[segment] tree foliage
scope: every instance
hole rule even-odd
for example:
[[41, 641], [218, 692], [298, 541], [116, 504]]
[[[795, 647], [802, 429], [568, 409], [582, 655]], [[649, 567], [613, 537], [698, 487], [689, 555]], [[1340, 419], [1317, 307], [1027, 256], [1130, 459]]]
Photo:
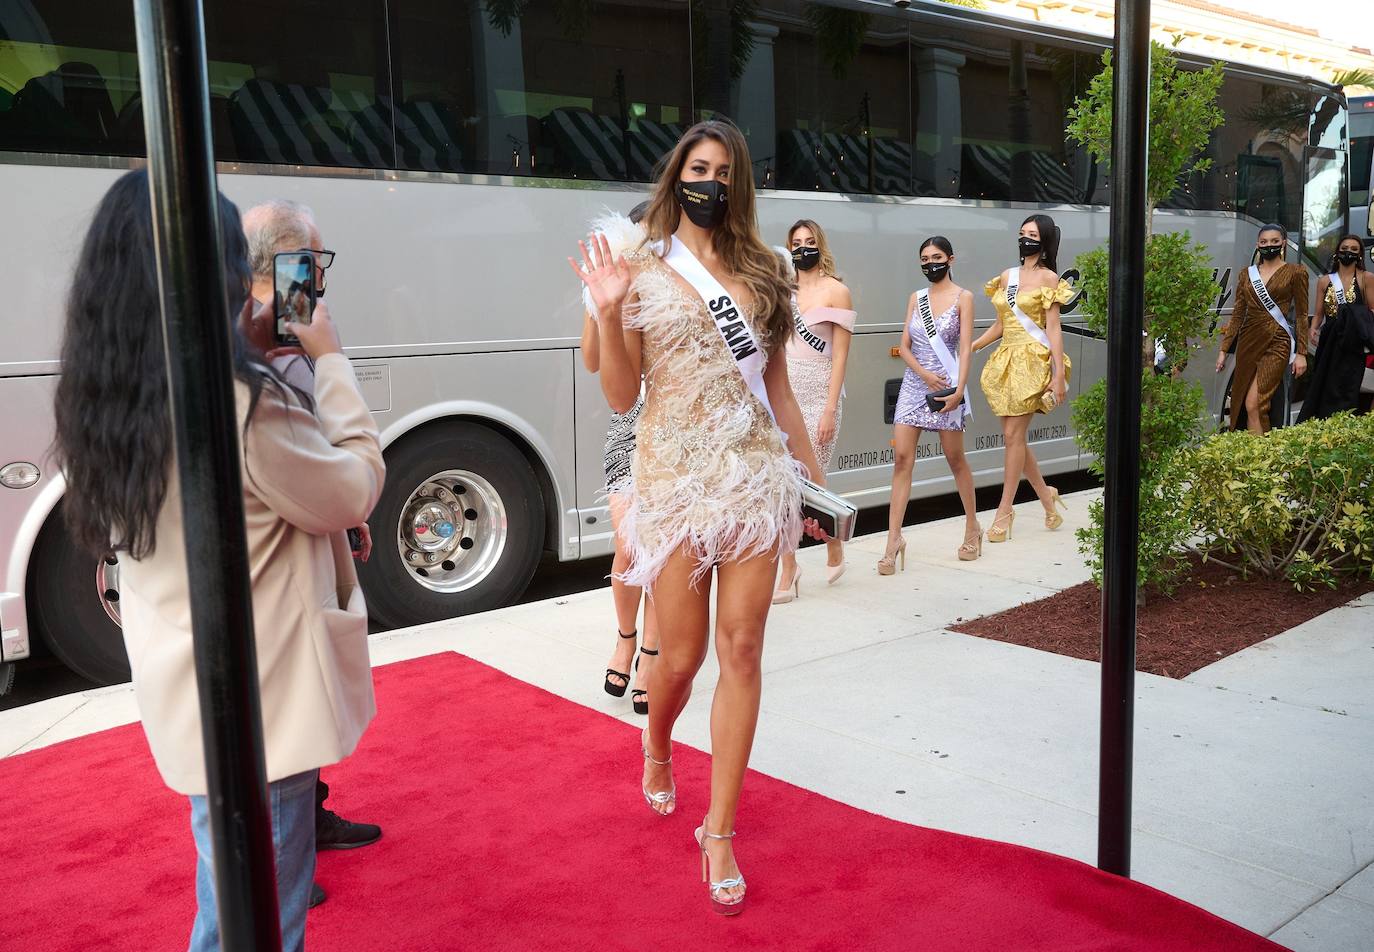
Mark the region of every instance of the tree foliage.
[[[1219, 61], [1202, 70], [1180, 69], [1174, 50], [1152, 40], [1147, 188], [1149, 209], [1153, 209], [1176, 189], [1186, 174], [1206, 171], [1212, 162], [1200, 156], [1214, 130], [1222, 124], [1225, 115], [1216, 103], [1224, 76]], [[1111, 51], [1103, 53], [1103, 69], [1091, 81], [1087, 93], [1071, 108], [1067, 136], [1090, 150], [1099, 161], [1110, 165], [1112, 147], [1113, 73]]]
[[[1217, 293], [1211, 258], [1205, 245], [1194, 242], [1186, 232], [1166, 232], [1150, 235], [1146, 244], [1145, 331], [1148, 339], [1162, 342], [1167, 354], [1182, 357], [1201, 339], [1207, 336], [1212, 317], [1211, 309]], [[1076, 263], [1081, 275], [1078, 286], [1084, 290], [1079, 310], [1090, 330], [1105, 337], [1108, 329], [1107, 310], [1110, 282], [1108, 246], [1100, 246], [1076, 258]]]
[[[1216, 291], [1210, 254], [1186, 232], [1167, 232], [1147, 237], [1141, 381], [1141, 480], [1138, 575], [1141, 584], [1169, 590], [1187, 563], [1180, 557], [1191, 531], [1173, 461], [1202, 441], [1206, 408], [1202, 389], [1178, 376], [1192, 353], [1209, 332]], [[1210, 166], [1200, 154], [1223, 117], [1217, 103], [1222, 77], [1220, 63], [1203, 70], [1180, 70], [1173, 50], [1156, 43], [1152, 47], [1147, 196], [1149, 212], [1175, 190], [1183, 176]], [[1110, 54], [1103, 56], [1103, 67], [1071, 110], [1067, 135], [1086, 147], [1100, 163], [1111, 160], [1112, 71]], [[1111, 283], [1108, 247], [1104, 245], [1077, 257], [1083, 295], [1080, 309], [1089, 328], [1105, 337], [1112, 333], [1107, 316]], [[1095, 459], [1090, 468], [1101, 477], [1106, 453], [1106, 381], [1100, 381], [1073, 401], [1073, 418], [1078, 444]], [[1090, 524], [1078, 532], [1079, 548], [1100, 583], [1103, 557], [1104, 509], [1100, 501], [1089, 508]], [[1155, 341], [1163, 345], [1168, 360], [1163, 368], [1155, 368]]]

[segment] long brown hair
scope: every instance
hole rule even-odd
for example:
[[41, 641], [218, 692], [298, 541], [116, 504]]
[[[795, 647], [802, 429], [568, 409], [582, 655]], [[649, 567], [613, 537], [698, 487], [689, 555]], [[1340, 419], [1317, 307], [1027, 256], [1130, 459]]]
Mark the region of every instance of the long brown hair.
[[837, 280], [841, 280], [837, 272], [837, 267], [829, 246], [825, 232], [815, 220], [807, 219], [802, 219], [795, 222], [790, 228], [787, 235], [787, 248], [791, 252], [791, 243], [796, 231], [802, 228], [810, 229], [816, 240], [816, 247], [820, 254], [819, 267], [822, 273]]
[[747, 287], [753, 310], [763, 325], [762, 346], [770, 356], [783, 346], [792, 330], [790, 299], [792, 291], [781, 258], [763, 242], [758, 230], [751, 160], [745, 138], [735, 125], [726, 121], [708, 119], [689, 128], [662, 164], [644, 220], [648, 241], [670, 242], [682, 214], [674, 191], [691, 150], [706, 138], [720, 143], [729, 155], [730, 170], [726, 219], [712, 231], [712, 245], [732, 274]]

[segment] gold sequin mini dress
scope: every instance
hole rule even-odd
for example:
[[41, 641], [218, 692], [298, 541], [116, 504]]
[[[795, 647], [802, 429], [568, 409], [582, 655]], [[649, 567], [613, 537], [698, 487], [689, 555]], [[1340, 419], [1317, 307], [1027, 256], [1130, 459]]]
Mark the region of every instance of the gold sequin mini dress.
[[[1052, 383], [1051, 352], [1023, 328], [1009, 304], [1000, 276], [986, 283], [985, 292], [991, 299], [1002, 326], [1002, 336], [997, 347], [985, 364], [979, 380], [993, 414], [1002, 417], [1020, 416], [1044, 411], [1040, 398]], [[1067, 304], [1073, 297], [1073, 287], [1061, 279], [1057, 287], [1045, 287], [1030, 291], [1018, 290], [1017, 301], [1022, 311], [1039, 327], [1045, 328], [1046, 312], [1054, 303]], [[1066, 384], [1071, 374], [1071, 363], [1066, 353], [1064, 357]]]
[[[641, 249], [625, 256], [635, 272], [624, 317], [625, 326], [642, 332], [642, 363], [646, 385], [643, 409], [639, 417], [628, 508], [620, 523], [631, 563], [622, 577], [627, 584], [650, 587], [672, 554], [683, 549], [695, 560], [694, 583], [719, 563], [794, 550], [801, 536], [801, 469], [786, 450], [783, 435], [760, 400], [749, 390], [703, 300], [650, 249]], [[762, 328], [749, 308], [741, 309], [757, 340], [763, 339]]]

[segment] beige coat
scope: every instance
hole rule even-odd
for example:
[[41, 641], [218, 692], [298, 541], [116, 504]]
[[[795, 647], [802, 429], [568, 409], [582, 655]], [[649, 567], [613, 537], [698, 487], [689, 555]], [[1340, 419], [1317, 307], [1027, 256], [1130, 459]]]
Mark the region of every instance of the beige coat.
[[[360, 393], [349, 361], [334, 353], [316, 362], [315, 415], [292, 401], [284, 404], [271, 387], [264, 390], [245, 437], [241, 426], [248, 407], [248, 387], [236, 383], [242, 449], [245, 507], [268, 779], [273, 781], [339, 761], [352, 752], [375, 711], [367, 638], [366, 610], [344, 531], [366, 521], [383, 487], [384, 469], [376, 426]], [[155, 760], [169, 788], [187, 794], [207, 793], [193, 651], [179, 487], [174, 462], [167, 497], [157, 524], [155, 553], [142, 561], [121, 557], [121, 604], [124, 636], [143, 725]]]

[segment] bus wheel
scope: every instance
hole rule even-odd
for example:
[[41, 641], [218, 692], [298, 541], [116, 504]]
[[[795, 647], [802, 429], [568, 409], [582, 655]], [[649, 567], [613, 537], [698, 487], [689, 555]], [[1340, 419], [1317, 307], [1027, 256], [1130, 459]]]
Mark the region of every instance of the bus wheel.
[[119, 588], [117, 559], [96, 559], [74, 545], [68, 535], [60, 504], [40, 533], [35, 549], [28, 582], [28, 610], [33, 626], [62, 664], [87, 679], [103, 686], [130, 681], [130, 668], [119, 624]]
[[406, 438], [388, 454], [386, 483], [369, 523], [374, 541], [370, 561], [360, 565], [360, 576], [372, 619], [387, 627], [403, 627], [501, 607], [515, 601], [531, 581], [543, 548], [545, 529], [542, 493], [535, 473], [523, 454], [498, 432], [476, 423], [458, 422], [431, 426]]

